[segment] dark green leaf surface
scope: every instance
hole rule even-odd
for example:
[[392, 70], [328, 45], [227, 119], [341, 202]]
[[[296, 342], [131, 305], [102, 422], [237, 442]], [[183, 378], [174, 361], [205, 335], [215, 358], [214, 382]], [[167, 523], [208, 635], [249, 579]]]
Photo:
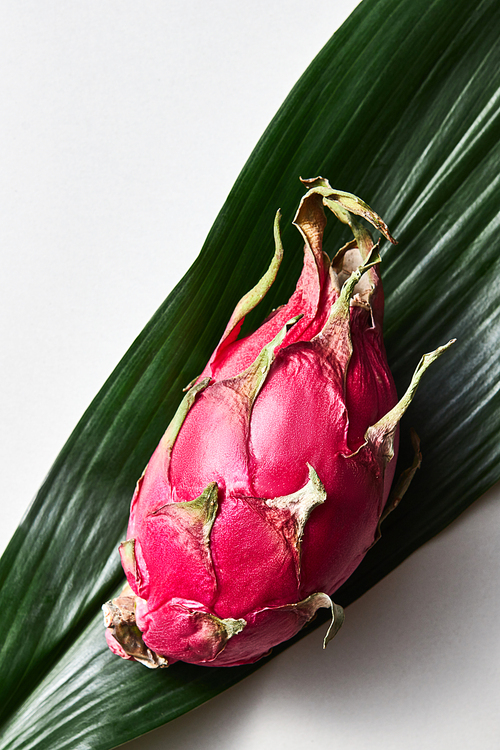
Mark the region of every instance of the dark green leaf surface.
[[[66, 445], [0, 563], [2, 633], [0, 702], [4, 731], [2, 748], [110, 748], [169, 720], [208, 699], [258, 667], [206, 669], [180, 664], [154, 672], [114, 657], [105, 646], [99, 606], [113, 595], [122, 577], [116, 547], [124, 535], [132, 490], [180, 400], [182, 387], [201, 371], [240, 296], [261, 276], [272, 254], [272, 227], [275, 210], [282, 206], [285, 258], [276, 284], [249, 322], [254, 325], [292, 292], [302, 261], [300, 235], [289, 225], [303, 190], [297, 178], [324, 174], [334, 186], [361, 196], [385, 218], [400, 245], [384, 249], [383, 268], [387, 297], [386, 344], [399, 392], [404, 390], [421, 355], [456, 335], [458, 342], [427, 374], [402, 429], [401, 469], [411, 463], [408, 427], [413, 424], [421, 438], [425, 463], [400, 507], [384, 522], [383, 537], [335, 598], [344, 605], [352, 601], [447, 524], [500, 477], [500, 356], [499, 216], [500, 108], [500, 5], [494, 0], [474, 4], [455, 0], [364, 0], [307, 70], [261, 139], [229, 196], [196, 263], [163, 305], [99, 393]], [[329, 220], [325, 250], [332, 252], [346, 239], [341, 226]]]

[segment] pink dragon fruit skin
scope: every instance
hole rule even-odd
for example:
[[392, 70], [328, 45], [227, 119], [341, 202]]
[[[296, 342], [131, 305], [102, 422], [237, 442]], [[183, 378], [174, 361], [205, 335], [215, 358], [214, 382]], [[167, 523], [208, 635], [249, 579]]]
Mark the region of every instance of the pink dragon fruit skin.
[[[251, 336], [237, 340], [245, 316], [262, 298], [276, 277], [282, 255], [278, 218], [275, 224], [276, 253], [266, 275], [239, 303], [218, 346], [200, 377], [188, 392], [138, 483], [132, 502], [127, 539], [119, 548], [128, 583], [120, 597], [104, 605], [107, 641], [113, 652], [151, 667], [166, 666], [177, 660], [212, 666], [227, 666], [255, 662], [275, 645], [295, 635], [320, 607], [330, 607], [333, 619], [324, 644], [335, 634], [343, 620], [343, 612], [329, 597], [348, 578], [378, 537], [380, 520], [387, 510], [397, 451], [398, 422], [410, 402], [422, 373], [446, 346], [424, 357], [404, 398], [399, 402], [387, 362], [382, 338], [383, 298], [376, 245], [355, 215], [364, 217], [394, 242], [385, 224], [368, 206], [350, 194], [333, 190], [325, 179], [303, 180], [308, 189], [294, 220], [305, 241], [303, 270], [293, 296]], [[322, 249], [326, 207], [351, 228], [355, 237], [331, 261]]]

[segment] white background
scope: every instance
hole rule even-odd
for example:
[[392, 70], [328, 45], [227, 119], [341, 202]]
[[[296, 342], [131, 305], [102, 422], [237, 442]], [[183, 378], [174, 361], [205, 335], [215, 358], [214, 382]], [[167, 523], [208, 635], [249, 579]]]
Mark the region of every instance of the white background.
[[[0, 334], [2, 356], [0, 378], [0, 467], [2, 476], [0, 550], [4, 548], [41, 481], [75, 424], [126, 349], [194, 259], [216, 215], [251, 150], [295, 81], [356, 4], [353, 0], [337, 2], [193, 0], [85, 0], [81, 2], [5, 0], [0, 5], [0, 231], [2, 260]], [[325, 653], [321, 648], [321, 632], [312, 634], [244, 682], [195, 711], [128, 745], [131, 750], [218, 748], [311, 748], [319, 743], [351, 750], [492, 749], [500, 748], [499, 541], [500, 513], [497, 488], [479, 501], [454, 524], [348, 609], [345, 626]]]

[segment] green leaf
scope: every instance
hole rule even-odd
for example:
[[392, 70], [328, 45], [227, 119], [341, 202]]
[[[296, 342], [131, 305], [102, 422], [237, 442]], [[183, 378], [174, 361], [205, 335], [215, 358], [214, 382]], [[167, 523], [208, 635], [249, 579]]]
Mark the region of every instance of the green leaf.
[[[436, 534], [500, 477], [500, 347], [498, 165], [500, 158], [500, 7], [496, 0], [485, 0], [474, 7], [465, 0], [364, 0], [306, 71], [277, 114], [238, 178], [195, 264], [144, 330], [84, 415], [55, 464], [0, 562], [2, 651], [0, 702], [4, 732], [2, 748], [112, 748], [185, 712], [233, 684], [266, 661], [249, 667], [208, 669], [178, 663], [156, 673], [114, 657], [105, 646], [99, 606], [114, 595], [122, 577], [116, 546], [124, 539], [130, 498], [136, 481], [179, 404], [182, 388], [203, 369], [239, 298], [263, 275], [271, 259], [274, 211], [281, 206], [285, 255], [279, 275], [265, 302], [250, 315], [248, 325], [257, 325], [271, 308], [288, 299], [301, 266], [301, 240], [290, 223], [303, 191], [297, 177], [324, 175], [338, 188], [361, 196], [384, 218], [399, 241], [397, 248], [383, 246], [383, 271], [387, 297], [386, 344], [399, 392], [403, 393], [421, 356], [456, 335], [458, 342], [428, 373], [402, 425], [401, 470], [412, 463], [408, 426], [413, 425], [421, 438], [424, 463], [400, 506], [384, 521], [382, 538], [334, 598], [343, 606], [353, 601], [432, 535]], [[330, 254], [343, 243], [343, 226], [329, 220], [325, 247]]]

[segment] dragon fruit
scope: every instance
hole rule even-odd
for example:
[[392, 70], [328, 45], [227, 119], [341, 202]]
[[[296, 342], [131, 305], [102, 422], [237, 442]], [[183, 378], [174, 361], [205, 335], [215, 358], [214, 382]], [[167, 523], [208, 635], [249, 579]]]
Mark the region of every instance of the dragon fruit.
[[[277, 309], [252, 335], [237, 339], [246, 314], [259, 303], [275, 279], [283, 253], [279, 230], [279, 211], [275, 223], [275, 255], [265, 276], [238, 304], [217, 347], [204, 370], [187, 392], [138, 484], [132, 500], [127, 539], [119, 548], [128, 583], [120, 596], [104, 605], [107, 642], [113, 652], [151, 667], [166, 666], [177, 660], [203, 665], [229, 666], [254, 662], [300, 630], [321, 607], [330, 608], [332, 620], [324, 641], [325, 646], [343, 622], [343, 611], [330, 596], [347, 579], [379, 536], [380, 521], [402, 495], [419, 462], [418, 458], [391, 501], [389, 495], [396, 460], [399, 420], [410, 402], [424, 370], [447, 346], [423, 357], [404, 397], [398, 402], [382, 339], [383, 293], [378, 266], [378, 247], [357, 217], [363, 217], [394, 243], [386, 224], [367, 205], [353, 195], [332, 189], [326, 179], [302, 180], [308, 189], [293, 221], [305, 240], [303, 271], [289, 303]], [[321, 247], [326, 220], [325, 207], [351, 228], [354, 238], [330, 260]]]

